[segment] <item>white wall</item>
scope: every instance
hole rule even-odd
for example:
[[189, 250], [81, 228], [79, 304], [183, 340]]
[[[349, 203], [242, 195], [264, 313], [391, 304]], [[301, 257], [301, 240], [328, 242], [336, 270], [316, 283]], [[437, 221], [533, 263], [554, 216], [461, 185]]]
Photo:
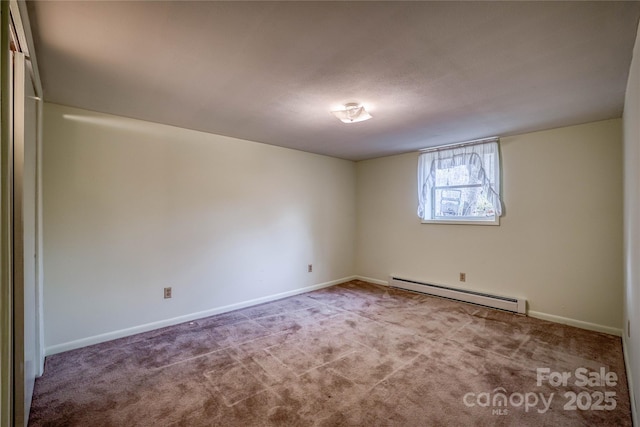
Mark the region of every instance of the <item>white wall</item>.
[[[355, 165], [351, 162], [247, 141], [60, 106], [46, 103], [44, 114], [44, 269], [45, 273], [44, 294], [45, 337], [48, 354], [146, 329], [201, 312], [214, 312], [219, 308], [346, 278], [354, 272], [353, 254], [355, 226]], [[164, 286], [173, 286], [173, 299], [163, 300]], [[313, 263], [313, 273], [307, 273], [308, 264]]]
[[623, 118], [624, 130], [624, 271], [624, 295], [625, 299], [624, 308], [624, 325], [626, 330], [623, 336], [627, 361], [628, 377], [630, 381], [632, 396], [632, 405], [635, 421], [638, 422], [637, 409], [640, 405], [640, 253], [640, 100], [640, 30], [636, 40], [626, 93]]
[[[356, 163], [251, 142], [60, 106], [45, 104], [44, 186], [45, 334], [48, 354], [144, 330], [276, 295], [290, 293], [358, 275], [384, 281], [392, 274], [459, 287], [458, 272], [467, 273], [466, 288], [527, 298], [532, 314], [616, 334], [622, 327], [622, 122], [618, 119], [510, 137], [502, 139], [504, 215], [500, 227], [420, 224], [416, 214], [416, 153], [394, 156]], [[161, 288], [172, 285], [174, 298], [164, 301]], [[307, 263], [314, 263], [314, 273], [307, 273]]]
[[[531, 315], [618, 334], [622, 325], [622, 188], [621, 119], [606, 121], [503, 138], [501, 142], [504, 213], [500, 226], [421, 224], [416, 214], [416, 178], [417, 154], [413, 153], [376, 159], [357, 163], [357, 181], [356, 274], [385, 281], [389, 274], [451, 286], [456, 286], [510, 296], [526, 297]], [[458, 281], [459, 272], [466, 272], [466, 284]]]

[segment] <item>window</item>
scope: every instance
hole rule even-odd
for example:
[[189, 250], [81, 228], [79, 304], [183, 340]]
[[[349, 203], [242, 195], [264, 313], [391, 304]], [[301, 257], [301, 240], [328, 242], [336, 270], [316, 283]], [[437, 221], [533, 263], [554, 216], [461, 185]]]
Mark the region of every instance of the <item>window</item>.
[[486, 224], [498, 225], [502, 211], [500, 199], [500, 165], [498, 139], [489, 139], [423, 150], [419, 156], [418, 169], [418, 216], [426, 223], [443, 223]]

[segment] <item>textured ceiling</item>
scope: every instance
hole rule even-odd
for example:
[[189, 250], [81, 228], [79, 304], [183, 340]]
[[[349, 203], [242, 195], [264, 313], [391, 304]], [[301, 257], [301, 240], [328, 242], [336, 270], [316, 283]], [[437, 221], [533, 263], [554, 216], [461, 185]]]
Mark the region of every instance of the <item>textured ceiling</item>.
[[[639, 2], [175, 2], [77, 2], [29, 1], [28, 7], [46, 101], [355, 160], [405, 152], [424, 147], [496, 135], [502, 136], [622, 116], [625, 89], [640, 12]], [[328, 112], [340, 104], [357, 101], [369, 105], [374, 119], [356, 124], [343, 124]]]

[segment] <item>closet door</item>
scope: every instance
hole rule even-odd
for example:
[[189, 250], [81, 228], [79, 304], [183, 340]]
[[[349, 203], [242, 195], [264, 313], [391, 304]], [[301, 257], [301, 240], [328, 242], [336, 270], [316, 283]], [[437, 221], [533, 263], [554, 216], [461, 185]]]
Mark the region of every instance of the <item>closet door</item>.
[[14, 414], [16, 426], [23, 426], [27, 424], [38, 363], [37, 348], [38, 341], [36, 284], [37, 210], [37, 100], [24, 54], [16, 52], [14, 56], [13, 73], [13, 84], [14, 166], [14, 331]]

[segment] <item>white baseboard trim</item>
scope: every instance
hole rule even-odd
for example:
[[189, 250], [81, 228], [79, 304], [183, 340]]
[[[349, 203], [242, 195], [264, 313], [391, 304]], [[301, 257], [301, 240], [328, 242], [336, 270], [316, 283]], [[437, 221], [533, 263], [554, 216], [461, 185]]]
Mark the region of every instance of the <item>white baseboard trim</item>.
[[623, 333], [622, 338], [623, 354], [625, 365], [627, 379], [627, 383], [629, 390], [630, 403], [632, 418], [632, 425], [637, 426], [639, 422], [637, 410], [635, 402], [634, 387], [634, 381], [631, 368], [631, 361], [628, 352], [628, 342], [626, 337]]
[[347, 277], [276, 294], [249, 300], [229, 305], [167, 319], [93, 336], [46, 347], [45, 352], [46, 356], [92, 345], [149, 331], [227, 312], [304, 293], [328, 287], [353, 280], [358, 276]]
[[389, 286], [388, 281], [384, 280], [382, 280], [361, 276], [356, 275], [353, 279], [365, 281], [371, 283], [380, 285], [385, 286]]
[[527, 314], [531, 317], [576, 327], [588, 330], [605, 333], [621, 337], [622, 335], [622, 329], [597, 324], [560, 316], [529, 310]]

